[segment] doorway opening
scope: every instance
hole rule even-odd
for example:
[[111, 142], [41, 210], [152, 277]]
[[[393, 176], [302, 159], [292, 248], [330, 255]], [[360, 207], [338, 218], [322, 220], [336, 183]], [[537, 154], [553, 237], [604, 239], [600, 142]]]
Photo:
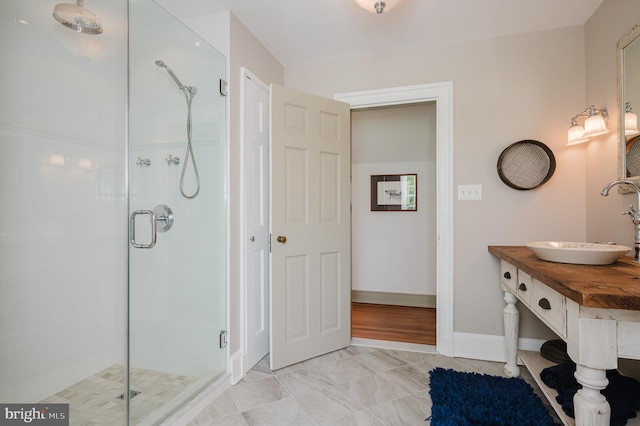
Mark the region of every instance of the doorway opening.
[[[352, 337], [435, 346], [436, 271], [437, 249], [436, 217], [437, 213], [436, 102], [426, 102], [356, 109], [351, 111], [352, 186]], [[403, 200], [410, 201], [406, 206]]]
[[350, 104], [352, 111], [360, 109], [431, 102], [435, 102], [436, 154], [436, 284], [436, 348], [438, 353], [453, 357], [453, 190], [453, 82], [438, 83], [338, 94], [333, 98]]

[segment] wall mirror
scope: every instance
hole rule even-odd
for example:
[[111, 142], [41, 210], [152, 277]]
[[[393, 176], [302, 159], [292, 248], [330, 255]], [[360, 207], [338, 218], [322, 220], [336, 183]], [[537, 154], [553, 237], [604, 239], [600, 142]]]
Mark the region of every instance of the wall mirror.
[[640, 23], [619, 40], [617, 47], [618, 87], [619, 121], [619, 135], [620, 139], [619, 154], [619, 165], [620, 177], [624, 179], [631, 179], [640, 181], [640, 134], [629, 129], [634, 126], [626, 120], [634, 118], [626, 112], [638, 114], [640, 110]]

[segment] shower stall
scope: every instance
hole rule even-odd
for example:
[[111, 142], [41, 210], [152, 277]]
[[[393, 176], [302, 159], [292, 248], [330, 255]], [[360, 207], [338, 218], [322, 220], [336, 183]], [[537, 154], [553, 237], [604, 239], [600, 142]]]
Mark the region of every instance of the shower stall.
[[[226, 286], [227, 172], [225, 99], [220, 93], [220, 81], [225, 78], [225, 57], [152, 0], [86, 0], [86, 16], [83, 1], [61, 7], [58, 0], [3, 0], [0, 4], [0, 278], [0, 403], [69, 403], [71, 424], [160, 424], [226, 375]], [[92, 17], [91, 10], [102, 21], [84, 32], [75, 19]]]

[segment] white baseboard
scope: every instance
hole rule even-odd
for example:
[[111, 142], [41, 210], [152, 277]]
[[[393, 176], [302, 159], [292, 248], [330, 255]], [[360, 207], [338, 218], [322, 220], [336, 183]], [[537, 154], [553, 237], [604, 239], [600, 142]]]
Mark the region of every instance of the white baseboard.
[[351, 345], [377, 348], [399, 350], [413, 352], [430, 353], [437, 354], [436, 346], [399, 342], [370, 339], [356, 338], [351, 338]]
[[379, 304], [414, 307], [429, 308], [436, 308], [436, 296], [434, 295], [412, 294], [379, 292], [356, 290], [351, 290], [351, 298], [352, 302], [372, 304]]
[[[411, 344], [396, 342], [356, 338], [352, 338], [351, 344], [355, 346], [362, 346], [430, 353], [439, 353], [446, 356], [474, 359], [499, 362], [506, 362], [505, 345], [505, 336], [486, 335], [465, 333], [454, 333], [453, 340], [449, 339], [444, 339], [439, 342], [440, 346], [437, 351], [435, 346]], [[534, 351], [538, 352], [545, 340], [524, 338], [519, 338], [519, 350]]]
[[438, 352], [442, 355], [450, 357], [454, 357], [454, 339], [452, 338], [440, 337], [442, 338], [437, 338], [437, 346]]
[[231, 382], [234, 386], [236, 384], [244, 377], [245, 373], [244, 367], [245, 363], [245, 354], [240, 350], [231, 355], [230, 359], [231, 375]]
[[[472, 334], [468, 333], [454, 333], [454, 357], [466, 358], [490, 361], [502, 362], [506, 362], [505, 343], [505, 337], [503, 336]], [[518, 342], [518, 346], [520, 350], [539, 351], [541, 346], [546, 341], [537, 339], [520, 338]]]

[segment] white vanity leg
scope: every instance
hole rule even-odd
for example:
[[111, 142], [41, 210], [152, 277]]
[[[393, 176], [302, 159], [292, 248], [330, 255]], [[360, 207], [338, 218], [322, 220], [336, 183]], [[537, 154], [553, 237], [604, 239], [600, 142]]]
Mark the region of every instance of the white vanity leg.
[[506, 305], [503, 312], [505, 333], [506, 349], [506, 364], [504, 368], [505, 374], [509, 377], [520, 377], [520, 369], [517, 364], [518, 341], [519, 319], [519, 312], [516, 306], [518, 299], [510, 291], [504, 291], [504, 298]]
[[599, 391], [607, 387], [608, 381], [605, 370], [594, 369], [578, 364], [575, 375], [576, 379], [583, 387], [578, 391], [574, 397], [574, 407], [576, 426], [610, 426], [610, 407], [606, 399]]

